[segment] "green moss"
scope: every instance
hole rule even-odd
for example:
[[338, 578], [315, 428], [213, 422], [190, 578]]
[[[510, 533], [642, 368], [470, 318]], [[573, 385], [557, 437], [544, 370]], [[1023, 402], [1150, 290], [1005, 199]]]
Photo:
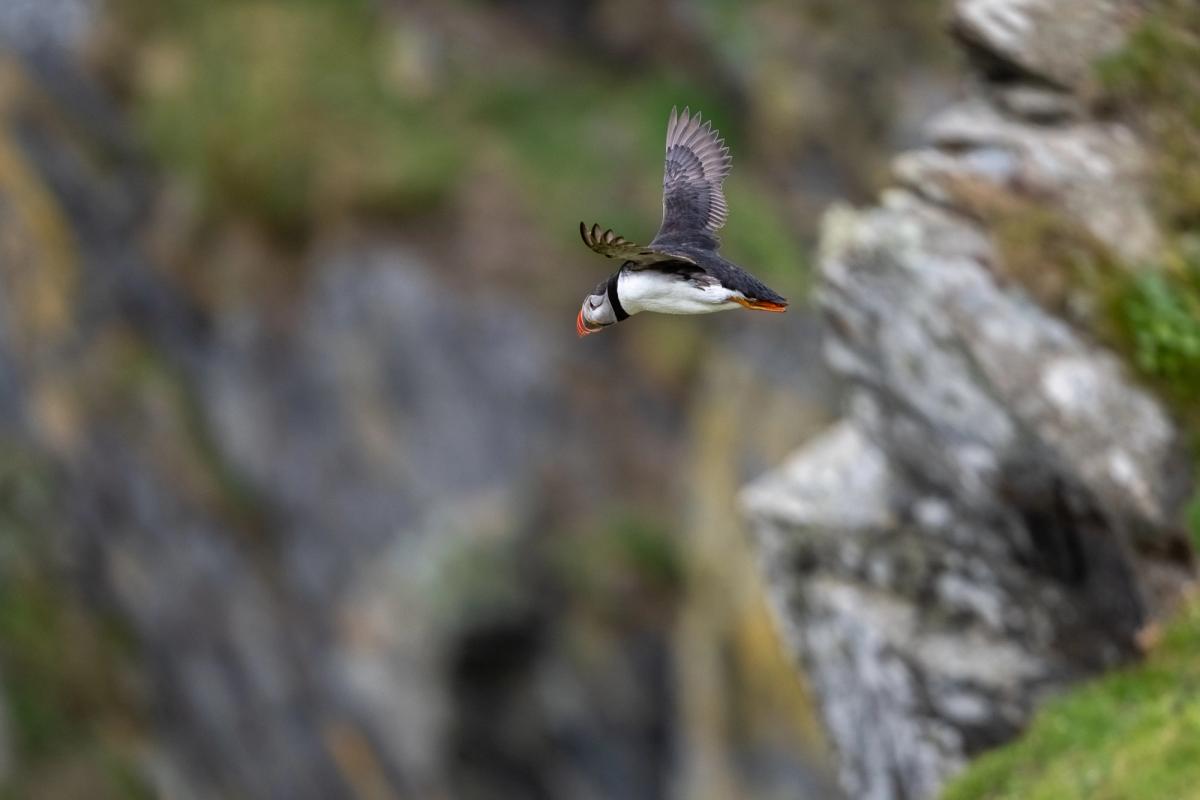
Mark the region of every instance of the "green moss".
[[1172, 624], [1160, 645], [1145, 664], [1109, 676], [1045, 706], [1019, 742], [981, 757], [944, 792], [943, 800], [1156, 800], [1169, 797], [1178, 800], [1200, 797], [1200, 608], [1193, 607]]

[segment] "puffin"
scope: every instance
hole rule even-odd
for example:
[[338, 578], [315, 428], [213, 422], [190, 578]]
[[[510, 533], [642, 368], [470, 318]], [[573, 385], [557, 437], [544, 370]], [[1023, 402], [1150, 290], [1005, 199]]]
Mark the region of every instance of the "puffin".
[[579, 223], [583, 242], [596, 253], [621, 261], [621, 266], [586, 296], [577, 317], [577, 333], [582, 338], [644, 312], [684, 315], [705, 314], [737, 308], [784, 313], [789, 302], [745, 270], [720, 256], [718, 233], [727, 220], [728, 210], [722, 185], [731, 168], [731, 152], [711, 123], [686, 107], [680, 114], [674, 106], [668, 119], [662, 205], [663, 213], [660, 228], [648, 245], [638, 245], [597, 224]]

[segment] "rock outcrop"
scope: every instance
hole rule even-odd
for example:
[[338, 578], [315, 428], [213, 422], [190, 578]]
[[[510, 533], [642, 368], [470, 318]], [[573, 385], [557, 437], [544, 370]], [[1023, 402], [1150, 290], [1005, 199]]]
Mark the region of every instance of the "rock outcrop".
[[[972, 756], [1017, 734], [1046, 695], [1137, 654], [1139, 636], [1190, 577], [1190, 552], [1177, 523], [1190, 480], [1178, 433], [1158, 401], [1132, 380], [1118, 359], [1071, 322], [1080, 303], [1066, 302], [1067, 318], [1008, 266], [992, 214], [980, 212], [979, 197], [1002, 198], [1006, 209], [1033, 207], [1115, 255], [1109, 269], [1152, 253], [1159, 238], [1141, 191], [1145, 153], [1128, 128], [1090, 114], [1091, 64], [1121, 42], [1121, 34], [1136, 17], [1136, 3], [1063, 0], [960, 0], [954, 26], [981, 73], [971, 96], [928, 123], [928, 145], [895, 161], [896, 184], [874, 209], [831, 211], [824, 225], [819, 287], [826, 360], [850, 386], [845, 415], [834, 427], [743, 492], [781, 629], [807, 671], [839, 759], [842, 787], [853, 798], [929, 798]], [[1054, 272], [1052, 252], [1032, 272]]]

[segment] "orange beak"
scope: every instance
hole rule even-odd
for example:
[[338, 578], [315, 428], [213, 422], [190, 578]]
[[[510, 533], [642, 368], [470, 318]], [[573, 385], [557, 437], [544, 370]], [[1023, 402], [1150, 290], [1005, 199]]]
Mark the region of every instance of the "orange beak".
[[595, 332], [595, 331], [588, 328], [585, 323], [583, 316], [583, 310], [581, 308], [577, 317], [576, 328], [578, 336], [583, 337]]

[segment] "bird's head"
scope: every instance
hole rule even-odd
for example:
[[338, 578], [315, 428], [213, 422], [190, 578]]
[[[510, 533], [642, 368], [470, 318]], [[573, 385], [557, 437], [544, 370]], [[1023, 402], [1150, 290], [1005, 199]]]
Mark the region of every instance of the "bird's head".
[[600, 283], [584, 300], [577, 318], [576, 326], [578, 335], [582, 337], [596, 332], [614, 324], [618, 321], [616, 313], [609, 300], [607, 289], [607, 281]]

